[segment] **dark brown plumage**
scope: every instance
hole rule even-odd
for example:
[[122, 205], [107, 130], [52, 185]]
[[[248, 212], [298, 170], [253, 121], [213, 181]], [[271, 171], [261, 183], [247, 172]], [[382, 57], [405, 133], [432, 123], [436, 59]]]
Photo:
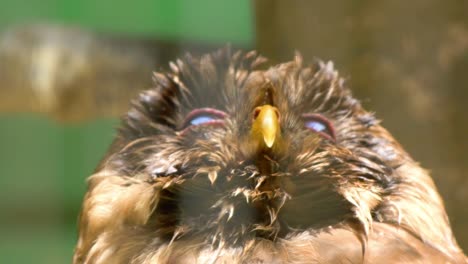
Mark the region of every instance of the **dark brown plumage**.
[[310, 66], [304, 66], [299, 55], [293, 61], [262, 70], [263, 59], [252, 52], [245, 54], [225, 49], [197, 59], [189, 55], [171, 64], [171, 73], [154, 73], [155, 88], [141, 93], [124, 119], [116, 139], [95, 174], [91, 176], [80, 219], [80, 233], [74, 259], [74, 263], [465, 263], [466, 259], [453, 237], [442, 201], [428, 173], [415, 162], [369, 112], [365, 111], [357, 100], [353, 98], [331, 63], [317, 62]]

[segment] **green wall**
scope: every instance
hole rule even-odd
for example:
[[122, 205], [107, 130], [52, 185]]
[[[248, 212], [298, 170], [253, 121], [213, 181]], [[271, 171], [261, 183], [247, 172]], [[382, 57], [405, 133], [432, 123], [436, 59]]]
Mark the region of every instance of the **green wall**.
[[[76, 238], [76, 220], [81, 200], [85, 190], [85, 179], [93, 170], [112, 139], [118, 120], [94, 120], [84, 123], [69, 125], [60, 124], [41, 115], [29, 114], [0, 114], [0, 263], [70, 263]], [[46, 22], [76, 25], [99, 31], [142, 35], [177, 41], [189, 40], [221, 44], [227, 42], [249, 46], [253, 40], [253, 26], [250, 3], [246, 0], [238, 1], [204, 0], [131, 1], [91, 0], [78, 1], [64, 0], [6, 1], [2, 0], [0, 12], [0, 30], [15, 24]]]

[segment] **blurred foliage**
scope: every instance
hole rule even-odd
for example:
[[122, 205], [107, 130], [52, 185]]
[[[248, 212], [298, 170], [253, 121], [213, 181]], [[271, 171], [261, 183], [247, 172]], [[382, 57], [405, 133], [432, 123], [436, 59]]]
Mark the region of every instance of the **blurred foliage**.
[[17, 1], [3, 0], [0, 12], [0, 28], [15, 24], [46, 22], [54, 22], [62, 24], [78, 25], [85, 28], [106, 32], [111, 32], [144, 35], [167, 39], [173, 39], [178, 41], [229, 42], [242, 44], [251, 43], [253, 39], [253, 30], [250, 6], [250, 2], [245, 0], [235, 1], [202, 0], [198, 1], [184, 0], [155, 0], [121, 1], [105, 0], [98, 1], [90, 0], [75, 1], [71, 0], [23, 0]]
[[0, 203], [0, 209], [2, 213], [0, 228], [2, 235], [0, 239], [0, 259], [2, 263], [29, 263], [33, 260], [37, 263], [66, 263], [70, 260], [76, 236], [76, 221], [82, 197], [85, 190], [85, 176], [91, 174], [97, 163], [104, 153], [114, 134], [114, 128], [117, 124], [116, 120], [98, 120], [84, 124], [64, 127], [44, 117], [28, 115], [16, 115], [12, 116], [0, 116], [1, 127], [0, 132], [0, 184], [2, 188]]

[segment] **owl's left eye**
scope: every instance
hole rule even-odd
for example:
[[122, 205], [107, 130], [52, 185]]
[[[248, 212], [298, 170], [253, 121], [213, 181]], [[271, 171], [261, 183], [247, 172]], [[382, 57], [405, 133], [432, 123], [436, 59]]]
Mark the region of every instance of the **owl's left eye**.
[[215, 124], [222, 124], [227, 115], [225, 112], [216, 109], [210, 108], [199, 108], [201, 109], [196, 109], [190, 112], [185, 119], [183, 127], [186, 128], [192, 126], [206, 125]]
[[305, 127], [317, 133], [323, 137], [330, 140], [335, 141], [336, 139], [334, 129], [330, 121], [324, 117], [318, 114], [307, 114], [303, 115], [303, 116]]

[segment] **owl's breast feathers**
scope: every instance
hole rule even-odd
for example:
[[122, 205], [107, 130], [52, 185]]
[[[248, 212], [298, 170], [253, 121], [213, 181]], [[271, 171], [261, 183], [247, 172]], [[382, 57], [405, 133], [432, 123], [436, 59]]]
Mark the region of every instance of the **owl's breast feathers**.
[[419, 167], [370, 113], [364, 110], [346, 87], [331, 63], [318, 62], [306, 68], [298, 55], [293, 61], [262, 70], [263, 59], [252, 52], [245, 54], [224, 50], [197, 58], [189, 56], [170, 64], [170, 73], [154, 73], [155, 88], [142, 92], [123, 120], [118, 135], [97, 170], [88, 180], [88, 191], [84, 199], [80, 220], [79, 239], [73, 263], [466, 263], [466, 259], [453, 237], [442, 201], [428, 173]]

